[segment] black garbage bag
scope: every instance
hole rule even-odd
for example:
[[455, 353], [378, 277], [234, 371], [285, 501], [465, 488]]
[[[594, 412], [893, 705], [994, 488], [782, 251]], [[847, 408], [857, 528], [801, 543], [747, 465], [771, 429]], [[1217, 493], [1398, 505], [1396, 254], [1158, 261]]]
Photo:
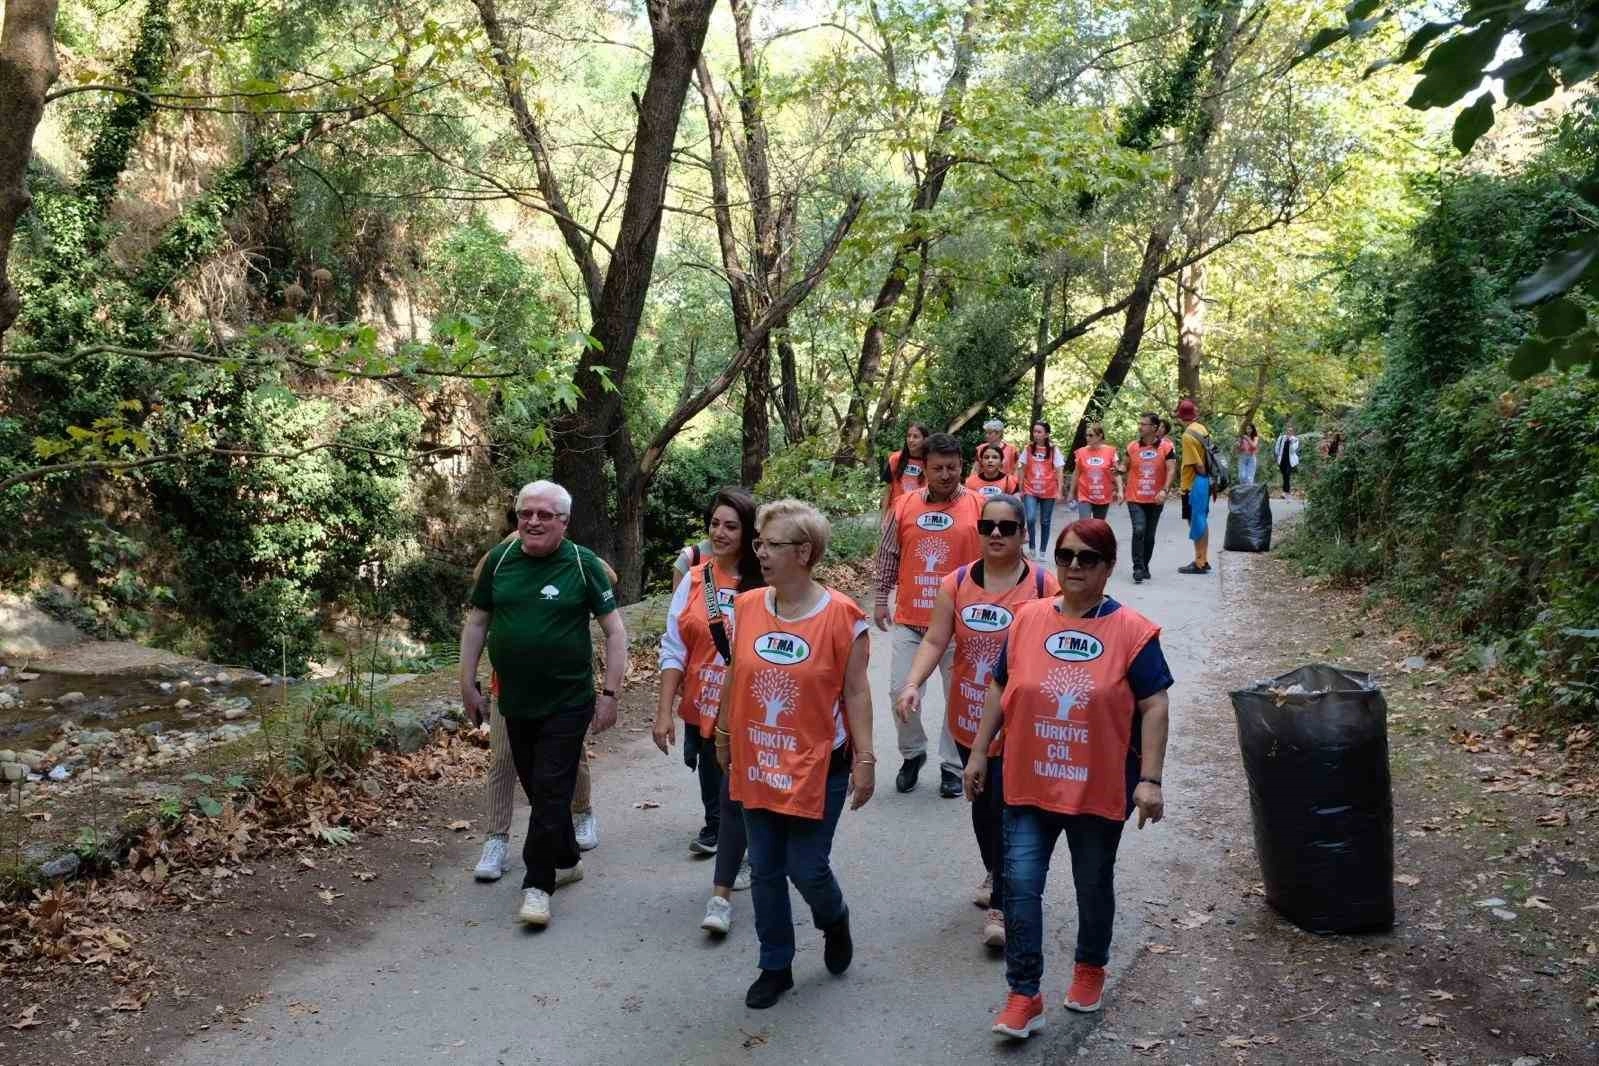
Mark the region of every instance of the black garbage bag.
[[1265, 552], [1270, 550], [1273, 523], [1268, 486], [1263, 484], [1239, 485], [1230, 491], [1224, 546], [1227, 551]]
[[1317, 934], [1386, 930], [1394, 925], [1392, 799], [1386, 736], [1386, 705], [1383, 695], [1367, 674], [1317, 663], [1231, 693], [1243, 761], [1249, 785], [1255, 841], [1268, 903], [1295, 925]]

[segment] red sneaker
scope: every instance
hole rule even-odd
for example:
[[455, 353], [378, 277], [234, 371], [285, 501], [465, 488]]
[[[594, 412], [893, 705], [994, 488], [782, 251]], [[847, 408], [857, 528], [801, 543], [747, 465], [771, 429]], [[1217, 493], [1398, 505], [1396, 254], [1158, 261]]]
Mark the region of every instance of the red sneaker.
[[1097, 1012], [1101, 1007], [1103, 990], [1106, 977], [1105, 967], [1076, 963], [1074, 966], [1073, 979], [1064, 1004], [1067, 1009], [1079, 1012]]
[[1026, 996], [1012, 991], [1008, 996], [1005, 1006], [995, 1018], [991, 1031], [1024, 1040], [1035, 1032], [1042, 1030], [1045, 1024], [1043, 1000], [1041, 995]]

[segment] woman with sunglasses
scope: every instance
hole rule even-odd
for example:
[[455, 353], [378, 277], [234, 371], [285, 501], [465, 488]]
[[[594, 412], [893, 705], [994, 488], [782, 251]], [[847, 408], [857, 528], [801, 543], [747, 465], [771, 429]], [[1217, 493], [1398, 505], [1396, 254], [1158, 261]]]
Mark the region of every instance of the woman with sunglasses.
[[810, 907], [813, 926], [822, 932], [824, 965], [832, 975], [843, 974], [854, 954], [847, 904], [829, 862], [834, 832], [853, 782], [853, 810], [865, 805], [876, 789], [870, 682], [868, 678], [869, 624], [853, 599], [814, 580], [813, 571], [825, 553], [832, 527], [810, 504], [787, 498], [759, 508], [754, 546], [768, 588], [741, 593], [733, 603], [734, 639], [715, 737], [717, 759], [729, 776], [731, 797], [743, 805], [752, 875], [752, 897], [759, 950], [759, 975], [746, 992], [746, 1007], [768, 1009], [791, 987], [795, 937], [788, 884], [791, 880]]
[[746, 845], [742, 810], [730, 799], [726, 779], [714, 755], [713, 737], [732, 634], [726, 613], [738, 593], [766, 585], [753, 549], [757, 505], [752, 495], [740, 487], [719, 489], [705, 513], [711, 559], [688, 574], [674, 593], [660, 645], [660, 690], [652, 734], [657, 747], [665, 754], [676, 740], [674, 710], [684, 721], [683, 757], [690, 770], [697, 770], [705, 823], [688, 848], [695, 855], [716, 855], [713, 889], [701, 927], [714, 934], [728, 934], [732, 923], [730, 893], [736, 888], [749, 886], [747, 876], [738, 884]]
[[[1075, 966], [1064, 1006], [1073, 1011], [1096, 1012], [1101, 1004], [1114, 918], [1114, 865], [1124, 822], [1136, 807], [1139, 827], [1164, 817], [1161, 775], [1168, 731], [1168, 688], [1174, 682], [1159, 644], [1159, 626], [1104, 593], [1118, 551], [1112, 527], [1100, 519], [1084, 519], [1065, 527], [1055, 547], [1061, 597], [1020, 606], [989, 682], [984, 710], [964, 776], [969, 796], [980, 797], [1002, 774], [1007, 977], [1010, 993], [992, 1031], [1023, 1039], [1045, 1025], [1040, 983], [1043, 970], [1042, 895], [1052, 851], [1063, 833], [1069, 847], [1078, 914]], [[990, 773], [988, 747], [1003, 724], [1003, 764], [1000, 774]]]
[[[1026, 603], [1060, 594], [1058, 580], [1042, 564], [1030, 563], [1023, 554], [1024, 515], [1020, 498], [1004, 493], [987, 499], [977, 526], [984, 550], [981, 558], [945, 576], [935, 600], [932, 619], [904, 687], [897, 696], [896, 712], [903, 721], [920, 714], [920, 687], [935, 669], [951, 639], [955, 641], [954, 665], [946, 698], [947, 724], [964, 764], [969, 759], [983, 711], [989, 678], [1016, 612]], [[1004, 884], [1001, 861], [1003, 795], [1000, 745], [996, 739], [988, 748], [993, 786], [972, 798], [972, 824], [986, 873], [973, 901], [986, 910], [981, 938], [987, 946], [999, 948], [1005, 945]]]
[[1018, 491], [1019, 482], [1016, 476], [1005, 471], [1006, 448], [1000, 444], [984, 443], [978, 447], [976, 468], [965, 482], [966, 487], [986, 499], [1001, 494], [1013, 495]]
[[1074, 464], [1065, 498], [1074, 501], [1079, 518], [1105, 518], [1111, 505], [1121, 500], [1123, 493], [1123, 481], [1118, 465], [1117, 450], [1106, 443], [1104, 428], [1101, 423], [1093, 422], [1086, 429], [1086, 445], [1074, 451]]

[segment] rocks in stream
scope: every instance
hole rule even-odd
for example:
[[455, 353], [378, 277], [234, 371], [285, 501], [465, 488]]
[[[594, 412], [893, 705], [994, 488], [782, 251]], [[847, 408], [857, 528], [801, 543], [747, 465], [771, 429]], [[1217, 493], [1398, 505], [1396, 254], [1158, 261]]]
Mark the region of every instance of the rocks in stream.
[[224, 721], [232, 721], [242, 718], [249, 713], [251, 701], [248, 697], [236, 696], [212, 701], [211, 707], [218, 712]]

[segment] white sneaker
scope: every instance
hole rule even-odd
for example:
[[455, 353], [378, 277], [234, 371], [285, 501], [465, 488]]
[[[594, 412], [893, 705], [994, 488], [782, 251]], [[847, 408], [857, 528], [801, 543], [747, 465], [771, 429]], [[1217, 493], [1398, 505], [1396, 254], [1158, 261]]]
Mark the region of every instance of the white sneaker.
[[733, 920], [731, 904], [729, 900], [713, 895], [708, 902], [701, 928], [709, 932], [725, 935], [730, 932]]
[[556, 888], [582, 880], [584, 876], [584, 869], [580, 860], [572, 867], [563, 869], [558, 867], [555, 872], [555, 884]]
[[747, 860], [742, 862], [735, 878], [732, 888], [733, 891], [744, 891], [750, 889], [751, 879], [751, 870]]
[[527, 925], [543, 927], [548, 925], [551, 915], [549, 894], [536, 888], [524, 889], [524, 899], [518, 914], [518, 920]]
[[506, 837], [498, 835], [491, 835], [485, 841], [482, 852], [474, 871], [474, 879], [480, 882], [489, 882], [497, 880], [504, 875], [508, 849], [508, 841]]
[[590, 851], [598, 847], [599, 841], [599, 834], [597, 818], [593, 812], [589, 811], [574, 816], [573, 823], [578, 846], [581, 851]]

